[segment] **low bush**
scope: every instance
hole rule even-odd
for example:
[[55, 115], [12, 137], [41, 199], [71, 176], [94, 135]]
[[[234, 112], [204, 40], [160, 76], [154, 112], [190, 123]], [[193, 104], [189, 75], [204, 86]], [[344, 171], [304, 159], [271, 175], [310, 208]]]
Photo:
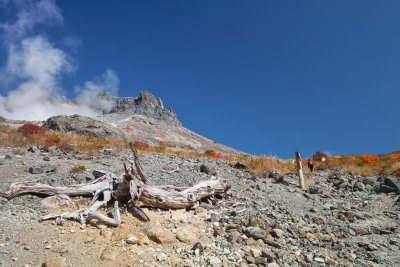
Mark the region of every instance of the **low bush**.
[[396, 153], [392, 153], [387, 156], [388, 159], [393, 160], [400, 160], [400, 152], [394, 152]]
[[159, 145], [154, 147], [153, 147], [152, 151], [158, 153], [165, 153], [167, 152], [168, 144], [165, 142], [159, 142]]
[[82, 173], [86, 171], [86, 167], [82, 165], [78, 166], [76, 166], [72, 168], [71, 168], [69, 172], [72, 174]]
[[246, 170], [260, 177], [266, 177], [272, 171], [276, 171], [282, 173], [291, 172], [295, 172], [295, 164], [290, 160], [286, 160], [280, 159], [270, 156], [255, 156], [257, 157], [252, 156], [243, 162], [247, 163], [247, 167]]
[[206, 155], [211, 158], [218, 159], [216, 158], [221, 158], [222, 156], [222, 154], [217, 152], [213, 150], [206, 150], [205, 152], [205, 156]]
[[136, 140], [136, 141], [133, 142], [133, 147], [134, 147], [139, 150], [148, 150], [150, 149], [150, 145], [144, 142]]
[[379, 156], [375, 155], [362, 155], [361, 158], [364, 163], [371, 164], [375, 164], [380, 158]]
[[61, 134], [53, 132], [47, 135], [47, 141], [51, 143], [58, 144], [56, 143], [60, 143], [61, 139], [62, 139]]
[[17, 129], [18, 132], [25, 136], [33, 135], [37, 135], [46, 133], [47, 129], [44, 128], [33, 124], [25, 124], [23, 125]]

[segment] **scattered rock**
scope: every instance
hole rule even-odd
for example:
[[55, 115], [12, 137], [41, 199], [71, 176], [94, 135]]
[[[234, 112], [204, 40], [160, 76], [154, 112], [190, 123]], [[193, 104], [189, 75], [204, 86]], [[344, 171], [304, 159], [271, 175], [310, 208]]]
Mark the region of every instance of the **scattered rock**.
[[267, 232], [259, 227], [248, 227], [247, 229], [247, 233], [249, 237], [251, 237], [255, 239], [261, 239], [265, 237]]
[[198, 240], [197, 239], [198, 234], [199, 230], [198, 228], [190, 224], [186, 225], [185, 225], [177, 229], [176, 236], [177, 239], [182, 242], [187, 243], [193, 243]]
[[211, 223], [215, 223], [220, 221], [220, 215], [215, 213], [211, 213], [210, 218]]
[[255, 258], [260, 257], [262, 253], [261, 250], [255, 248], [251, 248], [250, 251], [251, 255]]
[[198, 207], [195, 209], [195, 213], [196, 217], [206, 219], [208, 214], [207, 210], [205, 208], [201, 207]]
[[400, 179], [390, 177], [386, 177], [384, 180], [384, 185], [388, 186], [388, 187], [393, 189], [393, 192], [399, 192], [400, 188]]
[[314, 257], [313, 261], [320, 264], [323, 264], [325, 261], [323, 258], [319, 257]]
[[52, 156], [59, 156], [61, 155], [61, 151], [55, 146], [51, 146], [47, 148], [48, 153]]
[[279, 238], [283, 236], [284, 235], [284, 231], [280, 229], [272, 229], [271, 233], [272, 235], [273, 236], [277, 238]]
[[148, 231], [148, 235], [150, 239], [157, 243], [162, 244], [175, 243], [176, 241], [175, 233], [174, 235], [170, 230], [166, 229], [161, 228], [163, 227], [157, 226], [151, 226], [149, 230]]
[[202, 164], [200, 167], [200, 172], [210, 175], [216, 175], [216, 168], [214, 166]]
[[232, 166], [235, 168], [241, 170], [245, 170], [247, 168], [247, 164], [243, 162], [238, 162], [234, 165]]
[[103, 237], [107, 239], [111, 239], [112, 233], [113, 232], [109, 229], [105, 228], [106, 229], [101, 229], [100, 231], [100, 235]]
[[100, 259], [104, 261], [115, 261], [115, 260], [117, 256], [117, 252], [113, 247], [109, 246], [105, 248], [101, 254]]
[[159, 261], [164, 261], [168, 259], [166, 258], [168, 258], [166, 254], [162, 252], [161, 252], [156, 255], [156, 259]]
[[212, 266], [218, 267], [222, 266], [222, 262], [221, 259], [215, 256], [211, 256], [208, 260], [209, 265]]
[[31, 167], [28, 169], [29, 173], [34, 174], [42, 174], [44, 171], [44, 169], [39, 167]]
[[51, 173], [56, 172], [57, 168], [56, 166], [50, 165], [46, 165], [44, 169], [42, 170], [46, 173]]
[[62, 257], [58, 257], [56, 258], [52, 258], [45, 261], [42, 265], [42, 267], [66, 267], [68, 266], [66, 260], [66, 258]]
[[138, 244], [139, 240], [139, 238], [135, 235], [128, 235], [127, 239], [125, 240], [127, 244], [130, 244], [135, 245], [133, 244]]
[[200, 242], [198, 242], [192, 247], [192, 251], [194, 251], [195, 255], [198, 256], [202, 254], [203, 254], [204, 250], [204, 248]]
[[171, 215], [171, 219], [174, 221], [179, 221], [188, 219], [187, 218], [187, 213], [185, 209], [179, 209], [175, 210], [170, 210]]
[[373, 244], [368, 244], [366, 247], [367, 250], [369, 251], [373, 251], [378, 250], [378, 247]]
[[365, 190], [365, 186], [364, 184], [360, 182], [357, 182], [355, 183], [353, 188], [359, 190], [359, 191], [363, 191]]

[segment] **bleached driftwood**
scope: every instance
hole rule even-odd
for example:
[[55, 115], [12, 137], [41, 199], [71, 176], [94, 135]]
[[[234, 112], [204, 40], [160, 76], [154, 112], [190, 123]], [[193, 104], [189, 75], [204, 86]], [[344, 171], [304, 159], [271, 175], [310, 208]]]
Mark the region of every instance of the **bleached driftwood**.
[[[125, 173], [118, 177], [115, 174], [107, 172], [100, 172], [104, 174], [92, 182], [87, 184], [79, 184], [55, 187], [44, 184], [32, 182], [18, 182], [11, 185], [8, 191], [4, 193], [0, 193], [0, 196], [10, 199], [23, 194], [32, 194], [48, 196], [62, 194], [70, 196], [93, 196], [91, 204], [88, 208], [61, 214], [52, 214], [42, 217], [43, 220], [54, 219], [54, 218], [60, 222], [65, 219], [70, 219], [78, 221], [82, 223], [87, 223], [94, 219], [110, 226], [118, 226], [121, 222], [119, 211], [119, 203], [125, 205], [142, 220], [149, 221], [148, 217], [140, 207], [149, 207], [167, 209], [174, 209], [191, 207], [203, 199], [216, 195], [220, 195], [227, 191], [230, 187], [228, 183], [222, 179], [214, 178], [201, 182], [189, 188], [184, 187], [147, 185], [148, 179], [144, 174], [140, 164], [137, 151], [130, 142], [130, 147], [133, 153], [133, 161], [129, 169], [124, 163]], [[97, 210], [106, 205], [114, 199], [114, 214], [112, 218], [99, 213]]]

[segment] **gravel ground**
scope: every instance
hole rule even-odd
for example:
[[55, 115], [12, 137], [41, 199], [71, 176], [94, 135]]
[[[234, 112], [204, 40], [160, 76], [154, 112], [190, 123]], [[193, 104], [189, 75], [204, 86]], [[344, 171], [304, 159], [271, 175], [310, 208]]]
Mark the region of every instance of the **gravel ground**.
[[[45, 198], [27, 195], [8, 201], [0, 197], [0, 266], [271, 266], [400, 266], [399, 248], [400, 244], [398, 181], [383, 177], [363, 177], [335, 170], [306, 173], [308, 191], [302, 192], [296, 187], [297, 177], [293, 174], [287, 174], [276, 179], [261, 179], [243, 171], [231, 167], [225, 161], [202, 158], [184, 158], [153, 154], [141, 154], [140, 159], [151, 184], [164, 185], [191, 186], [214, 175], [228, 180], [232, 187], [229, 193], [222, 198], [216, 198], [205, 201], [194, 209], [170, 211], [155, 209], [145, 210], [152, 221], [144, 224], [122, 208], [123, 224], [116, 228], [108, 228], [98, 224], [84, 225], [70, 221], [58, 225], [53, 221], [40, 221], [40, 217], [51, 212], [76, 209], [88, 203], [86, 198], [75, 198], [68, 200], [55, 197]], [[105, 150], [100, 156], [88, 159], [85, 155], [62, 154], [55, 150], [44, 153], [34, 148], [0, 148], [0, 192], [6, 191], [11, 183], [19, 181], [38, 181], [56, 186], [87, 182], [94, 179], [92, 170], [104, 170], [118, 174], [123, 172], [122, 162], [131, 156], [128, 151]], [[72, 175], [70, 169], [85, 165], [84, 173]]]

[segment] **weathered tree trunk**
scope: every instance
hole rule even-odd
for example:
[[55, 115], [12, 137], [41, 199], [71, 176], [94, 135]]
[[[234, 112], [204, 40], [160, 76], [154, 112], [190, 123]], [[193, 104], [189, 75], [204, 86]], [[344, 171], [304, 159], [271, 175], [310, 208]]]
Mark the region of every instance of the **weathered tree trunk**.
[[[33, 194], [45, 196], [50, 196], [60, 194], [71, 196], [92, 196], [91, 206], [87, 208], [63, 214], [53, 214], [42, 217], [43, 220], [54, 219], [61, 221], [64, 219], [70, 219], [78, 221], [82, 223], [89, 223], [93, 218], [110, 226], [118, 226], [121, 222], [118, 205], [120, 203], [128, 205], [134, 213], [147, 222], [149, 217], [141, 210], [141, 207], [147, 207], [167, 209], [174, 209], [191, 207], [203, 199], [216, 195], [221, 195], [229, 189], [230, 185], [224, 180], [213, 177], [209, 180], [203, 181], [191, 187], [160, 186], [150, 185], [146, 184], [148, 180], [144, 174], [141, 167], [136, 149], [130, 144], [131, 149], [133, 153], [133, 162], [129, 170], [124, 163], [125, 173], [119, 177], [112, 173], [101, 172], [105, 174], [88, 184], [79, 184], [55, 187], [44, 184], [32, 182], [18, 182], [11, 185], [8, 191], [4, 193], [0, 193], [0, 196], [10, 199], [23, 194]], [[106, 216], [96, 211], [101, 207], [106, 205], [113, 199], [115, 200], [114, 204], [115, 212], [112, 218]], [[102, 200], [97, 200], [102, 196]]]
[[93, 196], [96, 191], [104, 188], [110, 188], [111, 185], [116, 176], [111, 173], [105, 173], [105, 175], [87, 184], [79, 184], [67, 186], [61, 186], [55, 187], [45, 184], [38, 183], [34, 182], [18, 182], [11, 184], [11, 185], [8, 191], [4, 193], [0, 193], [0, 196], [7, 198], [8, 200], [23, 194], [33, 194], [47, 196], [57, 195], [62, 194], [70, 196]]

